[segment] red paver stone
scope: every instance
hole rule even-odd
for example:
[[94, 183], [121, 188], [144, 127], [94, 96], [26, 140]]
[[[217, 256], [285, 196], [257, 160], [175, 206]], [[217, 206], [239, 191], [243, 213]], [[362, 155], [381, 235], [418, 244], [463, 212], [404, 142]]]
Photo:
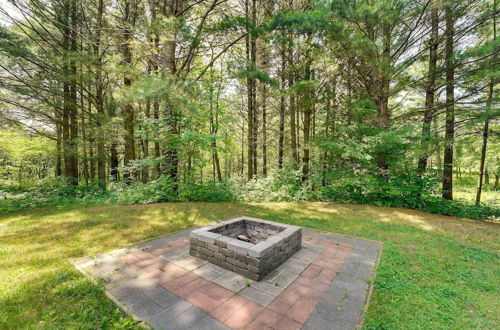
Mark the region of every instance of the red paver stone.
[[224, 322], [227, 320], [235, 313], [245, 305], [251, 301], [241, 296], [235, 295], [216, 309], [210, 313], [212, 316], [222, 322]]
[[[292, 289], [296, 290], [297, 293], [301, 295], [307, 296], [316, 295], [310, 292], [311, 290], [316, 291], [320, 294], [328, 289], [328, 285], [319, 282], [319, 281], [306, 278], [300, 276], [297, 280], [293, 282], [291, 286], [293, 286]], [[301, 286], [299, 287], [294, 287], [296, 286]]]
[[178, 266], [173, 263], [169, 262], [167, 262], [167, 264], [163, 266], [162, 270], [176, 277], [180, 277], [185, 275], [189, 272], [186, 270]]
[[163, 247], [159, 247], [148, 250], [148, 253], [152, 254], [156, 256], [159, 256], [168, 252], [172, 251], [175, 248], [171, 247], [161, 246]]
[[319, 290], [314, 288], [310, 286], [306, 286], [301, 284], [296, 281], [290, 285], [287, 289], [288, 290], [289, 289], [293, 291], [295, 293], [301, 296], [300, 299], [296, 299], [299, 300], [303, 298], [301, 297], [314, 297], [319, 298], [323, 292], [323, 290]]
[[152, 256], [151, 258], [144, 260], [142, 260], [132, 265], [135, 268], [139, 269], [143, 268], [152, 267], [160, 268], [166, 265], [167, 261], [163, 259], [158, 257]]
[[324, 249], [320, 255], [322, 257], [328, 258], [332, 258], [336, 255], [339, 250], [335, 245], [335, 247], [329, 246], [328, 247]]
[[317, 278], [318, 281], [324, 284], [330, 285], [329, 284], [332, 282], [336, 275], [336, 271], [334, 271], [330, 269], [323, 269]]
[[213, 298], [221, 302], [224, 302], [231, 298], [234, 294], [234, 293], [218, 285], [211, 282], [210, 283], [203, 287], [203, 291], [208, 295]]
[[202, 310], [207, 313], [212, 312], [210, 311], [214, 310], [222, 304], [223, 303], [209, 296], [205, 293], [200, 291], [196, 291], [192, 293], [185, 299]]
[[263, 307], [252, 301], [250, 301], [241, 308], [230, 317], [225, 323], [228, 326], [234, 329], [239, 329], [247, 327], [256, 317], [263, 309]]
[[155, 259], [151, 259], [152, 262], [147, 266], [142, 267], [132, 266], [134, 267], [141, 272], [146, 273], [155, 272], [153, 271], [159, 270], [163, 267], [168, 263], [166, 260], [159, 258]]
[[279, 299], [284, 302], [285, 302], [290, 305], [292, 305], [300, 298], [299, 294], [294, 291], [295, 290], [290, 290], [290, 286], [276, 299]]
[[245, 327], [246, 330], [272, 330], [275, 329], [262, 322], [258, 320], [254, 320], [249, 326]]
[[145, 274], [147, 277], [161, 284], [161, 285], [165, 285], [165, 284], [170, 282], [176, 279], [176, 278], [158, 269], [158, 270], [153, 271]]
[[143, 260], [138, 258], [132, 254], [128, 254], [121, 257], [120, 260], [131, 266], [136, 264], [140, 262]]
[[318, 242], [320, 245], [327, 246], [331, 244], [331, 240], [322, 238], [321, 239], [320, 237]]
[[137, 251], [130, 254], [142, 260], [149, 260], [147, 259], [155, 258], [155, 256], [151, 254], [144, 251]]
[[344, 260], [350, 253], [350, 249], [349, 251], [343, 250], [339, 250], [337, 254], [337, 258], [339, 258], [336, 260]]
[[280, 321], [283, 317], [283, 315], [275, 312], [269, 309], [265, 309], [265, 310], [261, 312], [257, 318], [258, 321], [264, 323], [272, 328], [278, 328], [280, 323]]
[[301, 275], [302, 277], [309, 278], [313, 279], [317, 277], [323, 269], [323, 267], [314, 264], [310, 264], [304, 271]]
[[[158, 281], [163, 287], [170, 291], [174, 292], [185, 286], [187, 284], [199, 278], [198, 276], [192, 273], [189, 273], [181, 277], [170, 280], [162, 281]], [[165, 274], [168, 276], [171, 278], [171, 275]]]
[[299, 323], [304, 324], [307, 320], [314, 309], [319, 299], [313, 298], [302, 298], [294, 304], [287, 314], [288, 317], [298, 322]]
[[185, 299], [186, 298], [193, 292], [198, 290], [209, 283], [207, 280], [201, 278], [197, 278], [197, 279], [176, 290], [172, 291], [176, 294], [181, 297]]
[[291, 308], [292, 304], [288, 303], [282, 299], [281, 298], [277, 298], [268, 306], [268, 310], [269, 309], [272, 311], [283, 314], [286, 314], [290, 308]]
[[275, 329], [284, 330], [299, 330], [301, 329], [303, 324], [301, 324], [292, 319], [288, 318], [289, 317], [284, 317], [280, 322], [280, 326], [277, 328]]
[[343, 258], [341, 262], [337, 259], [330, 261], [326, 261], [323, 259], [318, 259], [312, 262], [314, 263], [311, 264], [317, 265], [321, 267], [330, 269], [336, 271], [338, 271], [340, 268], [342, 264], [344, 259]]

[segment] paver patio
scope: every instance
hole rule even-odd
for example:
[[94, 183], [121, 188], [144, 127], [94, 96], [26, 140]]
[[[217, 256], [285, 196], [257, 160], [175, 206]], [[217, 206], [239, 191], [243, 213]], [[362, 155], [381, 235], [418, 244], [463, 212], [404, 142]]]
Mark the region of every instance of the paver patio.
[[304, 228], [303, 233], [302, 249], [259, 282], [251, 281], [240, 275], [189, 255], [189, 230], [141, 243], [105, 254], [80, 259], [73, 262], [78, 269], [93, 278], [105, 280], [107, 295], [129, 314], [156, 329], [351, 329], [361, 325], [363, 313], [367, 305], [371, 291], [371, 284], [381, 247], [379, 242], [358, 239]]

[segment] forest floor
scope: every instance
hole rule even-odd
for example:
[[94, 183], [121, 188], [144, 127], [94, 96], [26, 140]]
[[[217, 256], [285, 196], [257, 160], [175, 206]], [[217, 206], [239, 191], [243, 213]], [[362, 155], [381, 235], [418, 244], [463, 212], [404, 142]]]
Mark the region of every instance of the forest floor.
[[101, 286], [89, 282], [69, 263], [73, 259], [115, 249], [148, 239], [169, 234], [183, 229], [238, 215], [246, 215], [364, 238], [382, 241], [384, 245], [373, 294], [365, 320], [365, 328], [394, 329], [480, 328], [496, 328], [500, 323], [500, 280], [499, 276], [500, 225], [435, 215], [412, 210], [341, 204], [315, 203], [166, 203], [162, 204], [76, 208], [72, 207], [34, 209], [0, 217], [0, 329], [37, 328], [136, 328], [135, 324], [107, 299]]

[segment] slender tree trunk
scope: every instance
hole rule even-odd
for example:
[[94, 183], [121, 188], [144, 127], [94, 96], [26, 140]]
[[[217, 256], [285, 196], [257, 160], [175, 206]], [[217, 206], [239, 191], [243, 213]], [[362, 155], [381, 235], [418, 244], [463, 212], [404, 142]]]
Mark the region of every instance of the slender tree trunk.
[[434, 2], [431, 11], [431, 31], [429, 53], [428, 81], [426, 88], [426, 93], [425, 110], [423, 119], [421, 144], [422, 148], [422, 154], [418, 161], [418, 174], [421, 175], [426, 171], [429, 154], [429, 146], [431, 139], [431, 124], [434, 113], [435, 82], [436, 78], [438, 39], [439, 19], [438, 8]]
[[[131, 30], [135, 24], [136, 10], [135, 6], [131, 0], [126, 0], [125, 3], [123, 25], [123, 63], [126, 68], [123, 80], [125, 89], [129, 89], [132, 83], [132, 81], [128, 72], [132, 66], [132, 56], [130, 47], [130, 43], [132, 36], [132, 32]], [[129, 100], [126, 100], [123, 108], [125, 134], [124, 139], [125, 143], [124, 148], [124, 166], [126, 167], [130, 165], [136, 158], [134, 131], [135, 118], [133, 106]], [[128, 168], [123, 171], [123, 177], [126, 182], [130, 182], [130, 177], [133, 175]]]
[[[268, 95], [267, 84], [263, 82], [262, 87], [262, 98], [261, 102], [262, 114], [262, 173], [263, 177], [267, 177], [267, 112], [267, 101]], [[266, 60], [263, 63], [265, 69], [267, 65]], [[264, 54], [264, 58], [265, 56], [268, 54]]]
[[93, 43], [94, 47], [94, 56], [96, 64], [95, 70], [96, 74], [95, 78], [96, 84], [96, 117], [95, 122], [96, 122], [97, 144], [97, 177], [102, 188], [106, 188], [106, 166], [105, 143], [104, 125], [106, 118], [104, 107], [104, 101], [103, 94], [104, 90], [102, 78], [102, 67], [101, 42], [101, 38], [104, 10], [104, 0], [98, 0], [97, 22], [95, 42]]
[[[141, 141], [142, 151], [143, 155], [143, 159], [147, 159], [149, 156], [149, 139], [147, 138], [142, 138]], [[149, 180], [149, 168], [147, 165], [143, 165], [142, 168], [141, 178], [143, 183], [147, 183]], [[146, 119], [150, 119], [150, 115], [151, 101], [149, 98], [146, 102], [145, 110], [145, 114], [144, 114]]]
[[446, 29], [445, 33], [446, 39], [445, 43], [446, 63], [446, 70], [445, 74], [446, 78], [446, 115], [445, 134], [444, 157], [443, 171], [442, 192], [442, 198], [449, 200], [453, 200], [453, 153], [455, 128], [454, 99], [454, 63], [453, 59], [454, 37], [454, 19], [452, 11], [451, 4], [446, 5]]
[[[174, 28], [169, 31], [169, 35], [166, 39], [163, 46], [162, 72], [166, 77], [167, 73], [174, 80], [177, 76], [176, 59], [177, 37], [177, 30]], [[170, 142], [164, 149], [164, 154], [166, 166], [166, 172], [170, 179], [173, 185], [173, 190], [176, 194], [178, 191], [178, 172], [179, 168], [178, 147], [175, 142]], [[178, 122], [180, 114], [178, 113], [173, 104], [169, 104], [166, 102], [164, 110], [164, 117], [168, 123], [168, 133], [172, 136], [176, 136], [179, 134], [178, 129]], [[167, 0], [165, 4], [163, 14], [167, 20], [175, 18], [177, 14], [183, 10], [183, 0]]]
[[[487, 147], [489, 132], [489, 117], [487, 114], [485, 120], [483, 128], [482, 141], [479, 175], [479, 180], [476, 197], [476, 205], [480, 205], [483, 186], [483, 175], [485, 168], [485, 164]], [[489, 86], [489, 92], [486, 106], [488, 112], [490, 109], [492, 104], [494, 88], [494, 82], [495, 81], [491, 80]], [[496, 40], [496, 16], [493, 16], [493, 40]], [[489, 177], [487, 169], [486, 172], [486, 184], [489, 184]], [[494, 11], [496, 14], [496, 0], [494, 2]], [[496, 189], [498, 182], [498, 175], [495, 184]]]
[[[298, 165], [299, 161], [298, 156], [297, 137], [296, 114], [296, 96], [297, 95], [294, 94], [290, 95], [290, 133], [291, 145], [293, 162], [295, 169]], [[293, 86], [293, 78], [290, 78], [289, 82], [289, 86]]]
[[352, 120], [352, 76], [353, 72], [352, 67], [352, 62], [350, 58], [348, 61], [348, 68], [347, 73], [348, 71], [347, 82], [347, 124], [351, 126]]
[[[376, 68], [376, 78], [374, 83], [375, 93], [375, 103], [377, 106], [377, 127], [383, 130], [389, 130], [389, 118], [390, 118], [388, 106], [389, 100], [389, 93], [390, 81], [389, 74], [384, 67], [390, 63], [391, 39], [391, 33], [390, 26], [386, 25], [383, 29], [384, 47], [382, 55], [382, 59], [383, 63], [379, 63], [379, 67]], [[384, 151], [379, 153], [376, 160], [377, 166], [380, 170], [383, 177], [388, 178], [388, 173], [389, 165], [387, 161], [387, 152]]]
[[286, 100], [285, 96], [286, 80], [285, 74], [286, 60], [285, 46], [283, 44], [281, 54], [281, 84], [280, 101], [279, 124], [279, 132], [278, 155], [278, 168], [281, 169], [283, 168], [284, 145], [285, 125], [285, 116], [286, 106], [285, 104]]
[[65, 51], [65, 59], [63, 65], [63, 70], [65, 74], [65, 80], [63, 84], [64, 103], [63, 108], [63, 134], [64, 156], [64, 172], [69, 184], [74, 185], [78, 185], [78, 157], [77, 140], [78, 136], [77, 109], [76, 70], [76, 64], [74, 59], [74, 55], [77, 49], [76, 36], [76, 21], [76, 0], [69, 0], [66, 4], [67, 13], [66, 22], [63, 28], [63, 48]]
[[90, 184], [89, 183], [89, 169], [88, 165], [87, 142], [86, 125], [85, 118], [85, 114], [83, 110], [84, 108], [84, 97], [83, 84], [81, 90], [80, 88], [81, 107], [82, 111], [81, 112], [81, 122], [82, 142], [82, 146], [83, 160], [82, 158], [83, 175], [85, 182], [86, 185]]
[[[211, 141], [212, 154], [212, 158], [213, 176], [214, 182], [217, 174], [217, 179], [220, 183], [222, 180], [222, 178], [220, 162], [218, 154], [217, 146], [217, 142], [215, 138]], [[219, 109], [218, 108], [218, 101], [219, 95], [217, 92], [216, 103], [216, 112], [214, 115], [213, 102], [213, 87], [210, 87], [211, 102], [210, 103], [210, 133], [216, 136], [218, 132], [218, 113]]]
[[[254, 116], [255, 108], [253, 91], [254, 87], [254, 78], [249, 75], [247, 78], [247, 104], [248, 108], [247, 115], [247, 125], [248, 123], [247, 132], [247, 172], [248, 180], [252, 179], [254, 175], [254, 150], [255, 146], [254, 133]], [[249, 69], [255, 70], [254, 40], [254, 36], [248, 28], [246, 40], [246, 51], [247, 61], [249, 64]], [[245, 0], [245, 6], [246, 16], [252, 19], [253, 23], [255, 0]], [[252, 5], [250, 6], [250, 1], [252, 1]]]
[[[303, 144], [302, 174], [302, 181], [307, 181], [309, 174], [310, 150], [309, 142], [310, 138], [311, 126], [311, 122], [312, 102], [313, 92], [310, 86], [308, 86], [304, 96], [303, 95], [301, 107], [303, 110], [304, 118], [303, 135], [304, 139]], [[308, 58], [306, 59], [305, 80], [307, 81], [311, 80], [311, 67], [310, 59]], [[309, 54], [307, 53], [306, 57], [309, 57]]]
[[[252, 102], [253, 110], [252, 108], [253, 120], [252, 134], [253, 152], [253, 175], [256, 176], [258, 168], [258, 118], [257, 95], [257, 83], [255, 77], [252, 76], [251, 83], [251, 92]], [[250, 44], [250, 54], [251, 70], [253, 71], [257, 70], [257, 38], [255, 34], [251, 33]], [[251, 18], [252, 26], [256, 26], [257, 4], [257, 0], [251, 0]]]
[[61, 158], [62, 150], [62, 142], [61, 144], [62, 137], [62, 133], [61, 124], [59, 123], [60, 119], [59, 118], [56, 124], [56, 149], [57, 153], [56, 160], [56, 164], [55, 175], [59, 178], [62, 174], [62, 156]]

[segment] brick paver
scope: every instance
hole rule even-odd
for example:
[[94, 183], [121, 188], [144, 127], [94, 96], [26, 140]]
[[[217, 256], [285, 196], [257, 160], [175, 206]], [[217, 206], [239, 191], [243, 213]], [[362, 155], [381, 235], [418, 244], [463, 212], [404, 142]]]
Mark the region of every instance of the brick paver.
[[169, 237], [165, 237], [111, 253], [76, 261], [75, 265], [81, 270], [93, 276], [104, 278], [108, 283], [108, 292], [126, 311], [157, 328], [173, 329], [177, 328], [244, 329], [347, 329], [354, 328], [362, 319], [361, 313], [369, 292], [369, 280], [373, 277], [380, 247], [378, 243], [304, 229], [303, 248], [260, 282], [249, 281], [238, 275], [208, 263], [202, 262], [186, 253], [189, 244], [188, 231]]

